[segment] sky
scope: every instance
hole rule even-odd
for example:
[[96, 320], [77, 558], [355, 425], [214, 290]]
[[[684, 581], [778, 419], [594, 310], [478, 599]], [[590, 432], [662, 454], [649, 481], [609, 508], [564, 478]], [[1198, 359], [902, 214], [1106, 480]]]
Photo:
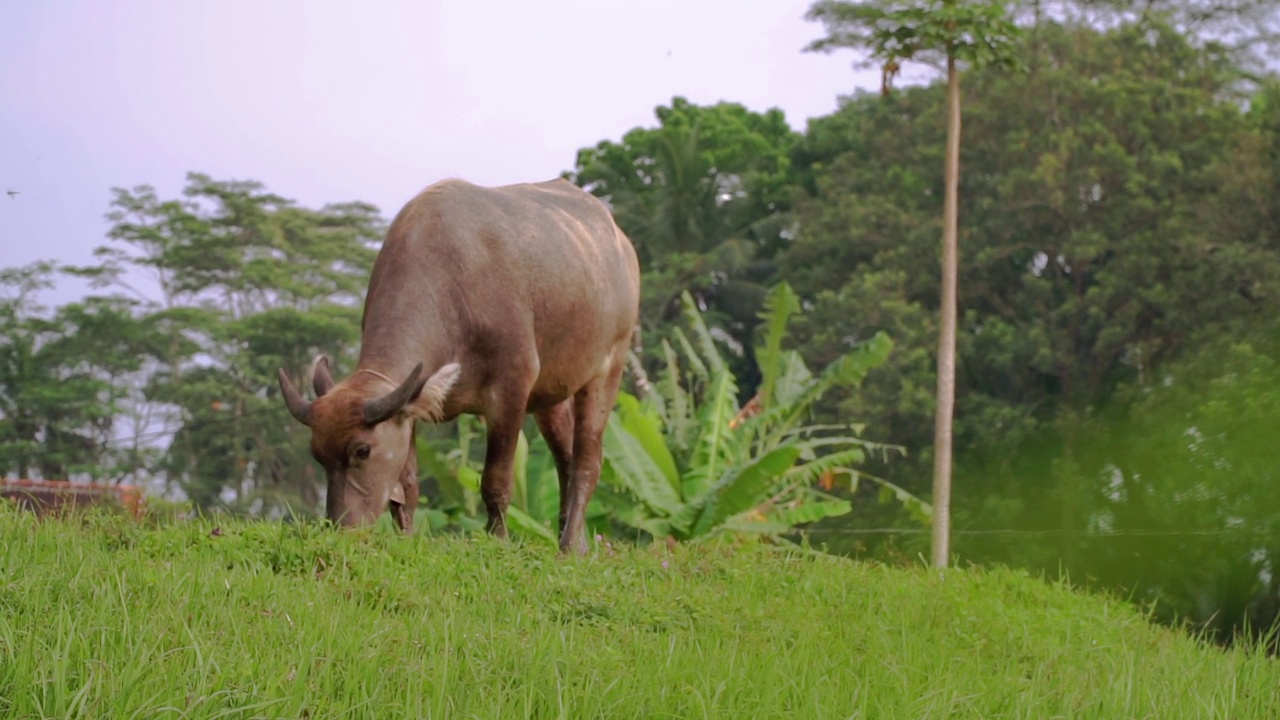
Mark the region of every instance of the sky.
[[[253, 180], [308, 207], [357, 200], [375, 203], [387, 217], [425, 186], [450, 176], [490, 185], [549, 179], [571, 168], [578, 149], [656, 122], [652, 109], [680, 95], [702, 105], [728, 99], [758, 111], [780, 107], [795, 128], [836, 108], [839, 96], [879, 86], [877, 72], [853, 69], [854, 53], [818, 54], [801, 51], [823, 28], [802, 18], [812, 0], [651, 0], [645, 3], [567, 0], [370, 0], [366, 2], [205, 0], [44, 1], [4, 3], [0, 10], [0, 268], [46, 259], [89, 265], [94, 247], [104, 243], [111, 188], [153, 185], [162, 197], [177, 197], [192, 170], [223, 180]], [[55, 301], [72, 300], [84, 290], [70, 285], [54, 290]]]

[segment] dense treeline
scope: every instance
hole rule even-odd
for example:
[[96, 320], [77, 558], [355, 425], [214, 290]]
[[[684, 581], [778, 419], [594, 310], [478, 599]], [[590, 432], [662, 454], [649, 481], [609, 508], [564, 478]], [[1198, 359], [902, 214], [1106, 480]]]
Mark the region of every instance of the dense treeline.
[[[271, 389], [278, 366], [301, 370], [319, 347], [340, 356], [358, 341], [360, 302], [384, 224], [376, 209], [360, 202], [309, 211], [266, 191], [258, 183], [218, 181], [193, 173], [181, 199], [160, 199], [150, 187], [114, 191], [109, 243], [97, 249], [94, 267], [58, 267], [50, 263], [6, 271], [0, 278], [8, 293], [3, 305], [0, 353], [0, 470], [21, 476], [143, 482], [158, 477], [201, 507], [224, 506], [240, 511], [270, 513], [291, 504], [304, 508], [316, 507], [322, 486], [306, 454], [306, 440], [278, 416], [280, 402]], [[37, 305], [39, 290], [55, 282], [60, 272], [88, 277], [99, 292], [51, 311]]]
[[[1007, 562], [1158, 600], [1161, 616], [1199, 621], [1222, 633], [1272, 622], [1280, 602], [1280, 519], [1275, 442], [1280, 253], [1280, 82], [1258, 71], [1257, 37], [1245, 32], [1275, 4], [1082, 2], [1020, 4], [1019, 71], [975, 68], [964, 76], [965, 120], [961, 160], [958, 379], [954, 550], [962, 560]], [[199, 505], [260, 514], [318, 510], [322, 486], [294, 423], [285, 422], [272, 374], [283, 365], [301, 385], [309, 358], [323, 350], [350, 367], [365, 280], [385, 222], [376, 209], [360, 203], [307, 210], [250, 183], [191, 176], [182, 199], [161, 199], [148, 187], [115, 192], [110, 237], [93, 268], [41, 265], [4, 271], [0, 313], [0, 471], [11, 475], [164, 482]], [[907, 449], [868, 457], [862, 469], [920, 497], [928, 495], [937, 323], [945, 88], [933, 83], [847, 97], [837, 111], [795, 132], [780, 111], [755, 112], [731, 102], [700, 106], [679, 98], [656, 110], [656, 124], [582, 150], [565, 176], [608, 201], [640, 253], [644, 273], [639, 371], [658, 376], [695, 304], [736, 380], [737, 402], [747, 407], [766, 379], [755, 354], [766, 344], [759, 318], [771, 289], [786, 281], [799, 302], [786, 343], [814, 370], [826, 367], [883, 331], [894, 349], [863, 383], [834, 387], [812, 404], [812, 423], [865, 423], [863, 437]], [[917, 505], [874, 501], [887, 485], [835, 483], [823, 477], [824, 491], [854, 500], [854, 512], [815, 525], [813, 538], [840, 552], [912, 559], [926, 548]], [[35, 299], [61, 272], [89, 276], [98, 290], [78, 303], [43, 309]], [[442, 473], [461, 464], [423, 463], [427, 494], [436, 504], [459, 492]], [[424, 446], [446, 457], [474, 426], [422, 430]], [[146, 273], [158, 291], [140, 292], [128, 283]]]

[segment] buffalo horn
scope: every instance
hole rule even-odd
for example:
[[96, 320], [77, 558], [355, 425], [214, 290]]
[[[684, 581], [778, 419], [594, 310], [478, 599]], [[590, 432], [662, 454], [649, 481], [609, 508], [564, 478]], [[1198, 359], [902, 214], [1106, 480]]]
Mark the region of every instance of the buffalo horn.
[[302, 398], [292, 384], [284, 370], [280, 369], [278, 373], [279, 384], [288, 409], [295, 419], [307, 426], [311, 425], [312, 408], [311, 404]]
[[374, 425], [384, 421], [396, 413], [420, 393], [428, 378], [422, 377], [423, 364], [419, 363], [402, 384], [390, 393], [380, 398], [366, 401], [364, 411], [365, 424]]

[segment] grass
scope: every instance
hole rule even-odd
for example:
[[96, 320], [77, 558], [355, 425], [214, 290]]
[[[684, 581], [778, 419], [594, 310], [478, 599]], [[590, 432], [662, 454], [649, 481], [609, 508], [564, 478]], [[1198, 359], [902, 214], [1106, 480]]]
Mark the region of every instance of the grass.
[[587, 559], [561, 559], [542, 546], [523, 546], [480, 537], [401, 537], [383, 528], [340, 533], [309, 525], [200, 520], [149, 529], [100, 516], [47, 522], [0, 507], [0, 718], [372, 718], [1280, 718], [1280, 663], [1250, 649], [1221, 650], [1151, 624], [1124, 603], [1082, 594], [1004, 570], [904, 571], [809, 554], [762, 549], [610, 549], [598, 545]]

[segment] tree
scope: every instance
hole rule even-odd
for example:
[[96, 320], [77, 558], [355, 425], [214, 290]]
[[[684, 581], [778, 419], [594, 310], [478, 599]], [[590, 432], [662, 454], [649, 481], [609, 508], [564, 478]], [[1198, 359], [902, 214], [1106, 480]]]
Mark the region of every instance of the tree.
[[605, 201], [636, 246], [643, 273], [642, 336], [649, 366], [655, 370], [661, 361], [657, 351], [666, 329], [681, 313], [680, 294], [688, 290], [708, 314], [708, 321], [742, 347], [747, 356], [729, 358], [751, 389], [757, 379], [750, 359], [751, 333], [774, 266], [773, 257], [787, 245], [791, 228], [790, 206], [792, 181], [790, 154], [798, 138], [779, 109], [758, 113], [732, 102], [700, 107], [676, 96], [669, 105], [656, 108], [657, 128], [634, 128], [617, 141], [604, 141], [578, 152], [574, 170], [564, 175]]
[[955, 369], [958, 255], [958, 201], [961, 111], [959, 61], [981, 66], [1014, 64], [1012, 49], [1018, 29], [1007, 16], [1003, 1], [963, 2], [956, 0], [821, 0], [811, 7], [807, 19], [823, 21], [829, 36], [811, 44], [808, 49], [865, 48], [882, 64], [887, 79], [901, 61], [943, 58], [947, 77], [947, 141], [945, 158], [940, 321], [937, 360], [937, 405], [935, 411], [932, 563], [937, 567], [946, 567], [949, 556], [949, 513], [951, 488]]
[[1280, 0], [1021, 0], [1013, 4], [1022, 16], [1031, 18], [1037, 25], [1044, 21], [1057, 21], [1102, 30], [1154, 22], [1168, 25], [1181, 35], [1212, 43], [1227, 50], [1239, 66], [1252, 72], [1266, 73], [1267, 57], [1280, 46]]
[[[294, 424], [278, 421], [284, 408], [276, 395], [274, 373], [282, 365], [301, 375], [316, 352], [327, 352], [341, 363], [359, 336], [359, 305], [384, 224], [374, 207], [356, 202], [313, 210], [300, 207], [253, 182], [219, 181], [192, 173], [182, 199], [161, 200], [150, 186], [116, 191], [110, 214], [112, 244], [100, 248], [99, 284], [134, 298], [149, 339], [145, 348], [148, 376], [144, 394], [173, 435], [158, 469], [200, 507], [224, 505], [264, 514], [283, 511], [285, 504], [305, 513], [317, 508], [321, 483]], [[140, 270], [149, 273], [159, 292], [153, 295], [130, 284]]]
[[40, 292], [50, 287], [59, 275], [74, 270], [49, 263], [37, 263], [30, 266], [0, 271], [0, 379], [0, 473], [57, 480], [86, 478], [101, 482], [118, 482], [142, 474], [153, 453], [136, 443], [141, 425], [138, 416], [141, 329], [133, 313], [133, 303], [124, 298], [94, 296], [50, 310], [37, 301]]

